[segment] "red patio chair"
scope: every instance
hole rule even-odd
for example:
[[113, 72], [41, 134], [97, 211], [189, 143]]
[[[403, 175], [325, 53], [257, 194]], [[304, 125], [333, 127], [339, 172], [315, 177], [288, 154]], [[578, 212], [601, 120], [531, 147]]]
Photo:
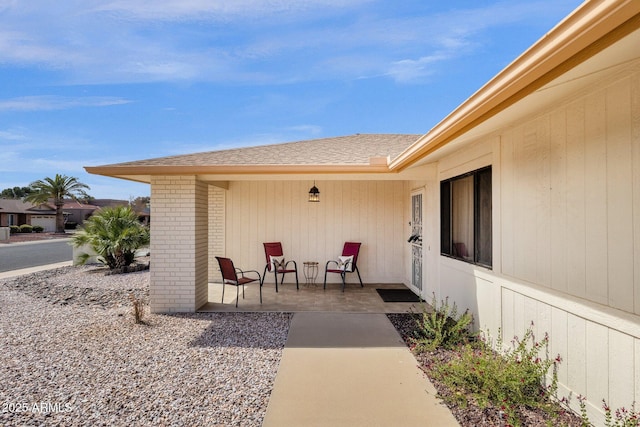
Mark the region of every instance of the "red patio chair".
[[[345, 242], [341, 256], [338, 261], [331, 260], [327, 262], [325, 268], [324, 289], [326, 289], [326, 285], [327, 273], [336, 273], [341, 275], [342, 283], [342, 291], [344, 292], [346, 281], [345, 277], [347, 273], [357, 272], [358, 278], [362, 288], [363, 285], [357, 265], [358, 256], [361, 245], [359, 242]], [[336, 268], [330, 268], [331, 263], [335, 264]]]
[[[244, 298], [244, 285], [256, 281], [260, 282], [260, 302], [262, 305], [262, 294], [261, 290], [262, 286], [262, 281], [258, 271], [252, 270], [243, 271], [234, 267], [233, 261], [229, 258], [219, 257], [216, 256], [223, 279], [222, 302], [224, 302], [224, 291], [226, 283], [236, 286], [237, 292], [236, 307], [238, 307], [239, 293], [239, 287], [242, 286], [243, 290], [243, 300]], [[249, 272], [257, 274], [258, 278], [245, 277], [245, 273], [249, 273]], [[237, 273], [241, 273], [241, 277], [238, 277]]]
[[[285, 262], [281, 242], [271, 242], [267, 243], [263, 243], [264, 247], [266, 261], [266, 265], [263, 273], [262, 282], [263, 283], [266, 277], [268, 271], [274, 273], [276, 290], [278, 293], [278, 273], [282, 274], [281, 283], [283, 283], [285, 274], [290, 273], [295, 273], [296, 283], [296, 289], [299, 289], [299, 285], [297, 269], [297, 265], [295, 261], [291, 260]], [[292, 262], [293, 268], [288, 267]]]

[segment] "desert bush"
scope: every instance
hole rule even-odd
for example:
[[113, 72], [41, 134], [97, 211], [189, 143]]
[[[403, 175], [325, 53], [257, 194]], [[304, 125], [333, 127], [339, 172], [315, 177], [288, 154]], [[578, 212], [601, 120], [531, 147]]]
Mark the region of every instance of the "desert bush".
[[[102, 209], [85, 221], [83, 228], [74, 234], [71, 239], [73, 245], [78, 248], [88, 244], [98, 256], [98, 260], [109, 266], [111, 270], [127, 267], [134, 262], [136, 250], [148, 244], [150, 238], [149, 229], [140, 224], [136, 214], [128, 207], [115, 207]], [[78, 260], [85, 262], [90, 258], [90, 254], [82, 254]]]
[[425, 351], [430, 351], [439, 347], [450, 348], [459, 344], [467, 342], [474, 336], [471, 330], [473, 319], [472, 315], [467, 309], [462, 315], [458, 316], [457, 308], [456, 304], [450, 305], [447, 298], [438, 304], [434, 293], [430, 308], [422, 305], [422, 313], [417, 316], [417, 327], [416, 336], [413, 341], [415, 345], [414, 350], [418, 352]]
[[[509, 424], [514, 426], [522, 424], [518, 417], [518, 409], [524, 407], [541, 409], [549, 412], [558, 411], [551, 398], [555, 398], [557, 387], [557, 365], [561, 360], [559, 355], [554, 359], [547, 358], [549, 341], [548, 335], [537, 342], [530, 327], [522, 339], [514, 338], [511, 348], [501, 351], [494, 351], [488, 342], [482, 339], [472, 345], [461, 346], [456, 358], [449, 363], [438, 367], [434, 374], [454, 392], [450, 394], [460, 405], [465, 406], [470, 397], [483, 408], [490, 404], [502, 410]], [[499, 336], [494, 348], [503, 349], [502, 340]], [[547, 375], [553, 366], [550, 383], [546, 385]]]
[[10, 228], [10, 234], [15, 234], [20, 233], [20, 227], [15, 225], [11, 225]]
[[129, 296], [133, 306], [132, 311], [133, 317], [134, 315], [134, 320], [136, 324], [145, 324], [143, 319], [144, 311], [144, 305], [142, 299], [136, 298], [134, 294], [130, 292]]
[[20, 232], [21, 233], [31, 233], [33, 232], [33, 228], [31, 225], [27, 224], [23, 224], [19, 226]]

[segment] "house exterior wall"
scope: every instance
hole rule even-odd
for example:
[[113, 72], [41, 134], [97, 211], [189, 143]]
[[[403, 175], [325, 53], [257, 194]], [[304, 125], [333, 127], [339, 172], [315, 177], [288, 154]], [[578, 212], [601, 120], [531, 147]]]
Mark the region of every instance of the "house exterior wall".
[[[337, 259], [346, 240], [362, 242], [358, 265], [363, 282], [404, 283], [406, 278], [404, 251], [408, 234], [410, 185], [403, 181], [315, 181], [320, 191], [320, 203], [308, 203], [308, 192], [314, 181], [235, 181], [230, 183], [226, 195], [226, 209], [225, 254], [233, 259], [235, 264], [242, 269], [256, 269], [262, 274], [265, 266], [263, 242], [282, 241], [285, 258], [295, 260], [298, 266], [299, 280], [304, 281], [302, 262], [307, 261], [318, 261], [320, 265], [319, 283], [323, 280], [324, 265], [328, 260]], [[339, 275], [328, 275], [327, 282], [339, 282]], [[347, 275], [347, 283], [357, 282], [357, 276]], [[289, 274], [284, 281], [291, 282], [295, 279]], [[273, 282], [273, 275], [266, 277], [266, 283]]]
[[[493, 267], [489, 269], [438, 256], [439, 284], [431, 283], [432, 288], [440, 287], [440, 296], [451, 296], [461, 309], [470, 308], [475, 314], [478, 328], [496, 334], [500, 327], [507, 343], [513, 335], [522, 336], [531, 323], [538, 337], [549, 332], [552, 358], [559, 353], [563, 360], [559, 367], [559, 393], [571, 397], [572, 406], [578, 410], [577, 395], [587, 396], [589, 417], [597, 424], [603, 424], [602, 398], [613, 408], [628, 407], [640, 397], [640, 212], [640, 73], [637, 64], [535, 117], [498, 130], [462, 151], [441, 160], [438, 165], [438, 181], [491, 164], [493, 176]], [[437, 217], [439, 207], [431, 206], [430, 214]], [[439, 225], [430, 231], [439, 235]]]
[[152, 312], [193, 312], [207, 302], [208, 255], [208, 202], [209, 194], [208, 185], [197, 180], [195, 176], [153, 176], [151, 182], [151, 208], [154, 219], [151, 224], [151, 270], [150, 305]]
[[95, 209], [68, 208], [64, 211], [69, 214], [67, 218], [67, 222], [74, 222], [78, 224], [78, 225], [82, 225], [86, 219], [87, 219], [94, 213]]

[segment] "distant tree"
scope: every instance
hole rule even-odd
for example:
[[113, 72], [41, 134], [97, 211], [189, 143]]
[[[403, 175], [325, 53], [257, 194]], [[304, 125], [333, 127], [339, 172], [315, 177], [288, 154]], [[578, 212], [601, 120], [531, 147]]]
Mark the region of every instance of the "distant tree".
[[77, 200], [82, 203], [91, 205], [92, 204], [94, 203], [95, 199], [95, 197], [88, 195], [86, 197], [78, 198]]
[[63, 208], [66, 197], [76, 200], [80, 197], [89, 197], [85, 190], [90, 187], [83, 183], [79, 182], [77, 178], [64, 175], [56, 174], [55, 178], [48, 177], [43, 180], [34, 181], [30, 185], [33, 191], [24, 198], [24, 200], [32, 203], [39, 204], [47, 203], [51, 198], [56, 209], [56, 233], [65, 233]]
[[139, 196], [134, 199], [130, 199], [129, 205], [134, 209], [134, 211], [138, 213], [144, 211], [145, 208], [147, 208], [150, 202], [150, 197], [148, 196]]
[[33, 191], [30, 187], [16, 187], [10, 188], [6, 188], [0, 192], [0, 198], [11, 199], [22, 199]]
[[[72, 243], [76, 248], [88, 244], [99, 257], [99, 260], [108, 265], [111, 270], [129, 266], [134, 261], [136, 250], [149, 244], [150, 235], [148, 228], [139, 223], [136, 213], [129, 207], [119, 206], [115, 207], [106, 207], [101, 209], [84, 222], [82, 229], [72, 236]], [[87, 254], [83, 254], [79, 257], [81, 262], [85, 262], [91, 257]]]

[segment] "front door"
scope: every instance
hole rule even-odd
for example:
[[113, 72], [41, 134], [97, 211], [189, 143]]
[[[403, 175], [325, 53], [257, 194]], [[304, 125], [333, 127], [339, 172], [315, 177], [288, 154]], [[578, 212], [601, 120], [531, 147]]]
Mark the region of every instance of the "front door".
[[422, 295], [423, 271], [422, 242], [423, 218], [423, 190], [418, 190], [411, 193], [411, 205], [412, 209], [411, 216], [411, 236], [409, 242], [411, 246], [412, 274], [411, 286], [416, 293]]

